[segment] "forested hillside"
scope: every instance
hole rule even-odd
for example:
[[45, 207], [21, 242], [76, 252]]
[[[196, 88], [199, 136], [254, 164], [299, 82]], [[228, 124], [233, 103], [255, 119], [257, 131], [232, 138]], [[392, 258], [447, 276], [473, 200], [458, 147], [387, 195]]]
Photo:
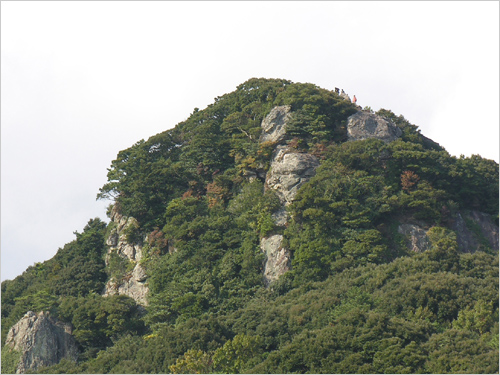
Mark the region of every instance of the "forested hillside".
[[[108, 182], [99, 190], [98, 199], [110, 199], [109, 224], [96, 217], [51, 259], [28, 268], [20, 277], [2, 282], [2, 373], [15, 372], [21, 362], [27, 372], [58, 373], [498, 373], [498, 221], [499, 201], [498, 163], [477, 155], [455, 158], [438, 144], [420, 134], [419, 128], [389, 110], [362, 109], [343, 95], [316, 86], [277, 79], [250, 79], [231, 93], [220, 96], [204, 110], [195, 109], [184, 122], [118, 153], [108, 171]], [[19, 320], [39, 318], [26, 313], [47, 311], [54, 326], [69, 324], [77, 355], [48, 362], [40, 359], [44, 354], [24, 348], [20, 328], [11, 329]]]

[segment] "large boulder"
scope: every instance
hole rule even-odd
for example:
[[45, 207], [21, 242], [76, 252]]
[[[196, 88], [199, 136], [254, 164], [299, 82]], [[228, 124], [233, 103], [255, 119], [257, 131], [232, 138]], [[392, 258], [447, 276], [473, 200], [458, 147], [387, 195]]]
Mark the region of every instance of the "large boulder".
[[305, 153], [299, 153], [292, 149], [286, 146], [277, 146], [269, 171], [266, 177], [266, 183], [267, 187], [275, 190], [282, 204], [287, 205], [291, 204], [301, 186], [307, 182], [311, 177], [315, 175], [315, 170], [319, 164], [318, 158], [313, 155]]
[[291, 117], [291, 107], [287, 105], [284, 106], [280, 106], [274, 107], [268, 115], [263, 120], [261, 125], [262, 129], [262, 133], [259, 140], [260, 143], [270, 142], [275, 144], [284, 140], [286, 136], [286, 127], [287, 123]]
[[20, 360], [15, 373], [24, 373], [29, 370], [34, 371], [43, 366], [50, 366], [58, 363], [64, 358], [76, 361], [78, 354], [77, 344], [72, 335], [72, 329], [71, 325], [61, 322], [50, 316], [49, 312], [44, 312], [36, 313], [29, 311], [9, 330], [3, 350], [11, 349], [20, 352]]
[[372, 138], [380, 139], [385, 142], [391, 142], [401, 137], [402, 133], [401, 129], [399, 128], [386, 118], [366, 111], [359, 111], [348, 118], [347, 128], [348, 140], [352, 141], [355, 140], [362, 140]]

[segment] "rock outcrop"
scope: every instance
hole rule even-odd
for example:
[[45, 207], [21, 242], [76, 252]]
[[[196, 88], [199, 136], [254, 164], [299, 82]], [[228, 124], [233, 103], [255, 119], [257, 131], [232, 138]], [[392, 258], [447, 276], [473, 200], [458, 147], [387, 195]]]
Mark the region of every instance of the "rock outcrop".
[[111, 217], [116, 226], [113, 229], [107, 239], [106, 244], [109, 246], [105, 261], [108, 267], [111, 254], [115, 253], [122, 258], [134, 264], [133, 269], [125, 274], [120, 280], [110, 279], [106, 284], [103, 292], [103, 296], [118, 295], [125, 295], [131, 297], [139, 304], [145, 306], [147, 305], [147, 296], [149, 289], [147, 283], [147, 275], [140, 262], [143, 253], [142, 246], [138, 244], [129, 242], [126, 235], [137, 225], [137, 221], [133, 218], [123, 216], [113, 209]]
[[262, 133], [258, 141], [261, 143], [269, 142], [276, 143], [280, 142], [285, 139], [286, 133], [286, 127], [287, 123], [291, 117], [291, 106], [277, 106], [271, 110], [271, 111], [262, 122], [261, 126], [262, 128]]
[[286, 146], [277, 146], [269, 171], [266, 176], [266, 183], [267, 187], [275, 190], [282, 204], [287, 205], [291, 204], [301, 186], [308, 181], [311, 177], [315, 175], [315, 170], [319, 164], [318, 158], [310, 154], [304, 153], [299, 153], [292, 149]]
[[[287, 138], [286, 129], [287, 122], [292, 115], [290, 106], [282, 106], [274, 108], [262, 122], [262, 134], [259, 142], [271, 142], [276, 144], [271, 163], [270, 168], [265, 177], [265, 188], [275, 190], [283, 207], [272, 214], [275, 224], [280, 227], [284, 227], [288, 220], [285, 207], [292, 203], [300, 187], [308, 181], [315, 174], [315, 170], [319, 164], [318, 158], [310, 154], [298, 152], [294, 149], [281, 143]], [[275, 281], [291, 267], [290, 251], [282, 247], [283, 235], [275, 234], [261, 239], [260, 248], [265, 253], [264, 270], [264, 281], [267, 286]]]
[[143, 268], [140, 264], [136, 264], [132, 271], [128, 273], [119, 281], [111, 279], [106, 283], [104, 293], [103, 291], [103, 296], [120, 295], [125, 295], [131, 297], [140, 305], [147, 306], [147, 294], [149, 289], [146, 283], [147, 276]]
[[406, 224], [400, 224], [398, 227], [398, 233], [404, 235], [406, 239], [408, 249], [414, 252], [422, 252], [431, 249], [431, 243], [429, 239], [425, 230], [421, 226], [414, 224]]
[[401, 137], [402, 133], [401, 129], [396, 126], [389, 120], [381, 116], [365, 111], [359, 111], [348, 118], [347, 128], [348, 140], [362, 140], [370, 138], [376, 138], [388, 143], [393, 141]]
[[4, 350], [9, 347], [21, 353], [20, 361], [17, 368], [16, 373], [24, 373], [29, 370], [34, 371], [43, 366], [49, 366], [59, 363], [61, 359], [66, 358], [76, 361], [78, 354], [78, 350], [77, 345], [72, 335], [72, 329], [71, 325], [58, 321], [50, 316], [49, 312], [45, 312], [35, 313], [29, 310], [9, 331], [6, 340]]
[[291, 268], [290, 252], [286, 249], [282, 247], [283, 235], [277, 234], [266, 238], [262, 238], [260, 244], [261, 250], [266, 254], [266, 260], [264, 264], [264, 281], [267, 287], [268, 286]]
[[[459, 252], [466, 253], [472, 253], [478, 251], [499, 252], [499, 228], [494, 222], [490, 215], [477, 211], [464, 211], [457, 213], [453, 221], [447, 227], [455, 232]], [[406, 239], [408, 249], [415, 252], [422, 252], [431, 249], [431, 243], [423, 224], [421, 223], [403, 223], [398, 226], [398, 233], [404, 235]]]
[[139, 261], [142, 257], [142, 247], [138, 244], [129, 243], [127, 239], [127, 232], [138, 226], [137, 220], [132, 217], [125, 217], [118, 213], [114, 208], [110, 219], [116, 224], [107, 238], [106, 243], [109, 247], [108, 253], [114, 251], [119, 255], [133, 261]]
[[470, 253], [481, 250], [485, 251], [489, 250], [495, 252], [499, 252], [499, 229], [493, 221], [490, 215], [477, 211], [457, 213], [456, 217], [452, 225], [452, 229], [456, 232], [457, 238], [458, 248], [460, 252]]

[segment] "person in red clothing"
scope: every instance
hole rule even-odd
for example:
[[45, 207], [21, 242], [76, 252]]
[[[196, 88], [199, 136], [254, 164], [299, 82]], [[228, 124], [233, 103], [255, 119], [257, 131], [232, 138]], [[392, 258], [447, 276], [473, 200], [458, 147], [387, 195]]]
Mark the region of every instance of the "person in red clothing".
[[353, 101], [352, 99], [353, 103], [355, 103], [357, 102], [357, 99], [355, 95], [353, 97]]

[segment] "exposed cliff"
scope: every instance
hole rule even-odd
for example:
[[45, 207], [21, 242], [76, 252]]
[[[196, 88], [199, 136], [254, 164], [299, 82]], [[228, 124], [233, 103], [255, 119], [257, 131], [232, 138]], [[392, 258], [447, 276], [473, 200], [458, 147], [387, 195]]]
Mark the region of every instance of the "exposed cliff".
[[[454, 218], [449, 225], [449, 229], [453, 230], [456, 236], [456, 240], [459, 252], [464, 253], [472, 253], [478, 251], [483, 251], [493, 253], [499, 252], [499, 229], [490, 215], [477, 211], [463, 211], [455, 214]], [[429, 227], [425, 222], [409, 222], [407, 223], [401, 223], [398, 227], [398, 233], [404, 235], [408, 249], [413, 252], [422, 252], [431, 249], [431, 242], [427, 234]]]
[[[319, 165], [319, 159], [311, 154], [299, 152], [289, 146], [281, 144], [287, 137], [287, 122], [294, 116], [290, 111], [290, 106], [274, 107], [262, 122], [262, 134], [259, 142], [271, 142], [276, 144], [272, 157], [270, 168], [265, 177], [265, 187], [276, 192], [282, 207], [272, 214], [276, 225], [284, 227], [288, 220], [286, 207], [292, 203], [299, 189], [315, 174], [315, 170]], [[283, 235], [277, 234], [265, 238], [261, 239], [261, 250], [265, 253], [264, 270], [264, 281], [267, 286], [278, 278], [291, 268], [290, 251], [282, 247]]]
[[477, 211], [465, 211], [457, 213], [456, 217], [451, 227], [457, 233], [457, 242], [459, 247], [459, 251], [464, 252], [471, 253], [479, 250], [496, 253], [499, 251], [499, 229], [490, 215]]
[[29, 370], [36, 371], [39, 367], [57, 364], [61, 359], [66, 358], [76, 361], [78, 353], [76, 342], [71, 334], [72, 330], [71, 325], [60, 322], [50, 316], [48, 312], [35, 313], [29, 310], [10, 330], [7, 336], [4, 350], [10, 348], [21, 353], [21, 357], [15, 373], [24, 373]]
[[103, 296], [116, 295], [125, 295], [131, 297], [139, 304], [144, 306], [147, 305], [147, 296], [149, 289], [147, 283], [147, 275], [140, 263], [142, 256], [142, 245], [130, 241], [131, 234], [138, 225], [134, 218], [122, 216], [116, 209], [112, 210], [111, 219], [115, 226], [111, 231], [106, 241], [108, 248], [108, 252], [105, 260], [108, 267], [110, 266], [110, 260], [112, 256], [117, 256], [127, 263], [128, 270], [125, 274], [112, 277], [107, 283], [103, 292]]
[[281, 202], [285, 206], [291, 204], [301, 186], [307, 182], [315, 174], [315, 170], [319, 165], [319, 159], [313, 155], [305, 153], [300, 153], [287, 146], [277, 146], [272, 160], [270, 169], [266, 176], [266, 186], [276, 191]]
[[290, 252], [282, 246], [283, 236], [279, 234], [275, 234], [265, 238], [262, 238], [260, 243], [261, 249], [265, 255], [264, 270], [263, 272], [265, 285], [268, 286], [291, 268], [291, 263]]
[[261, 126], [262, 128], [262, 133], [259, 139], [260, 143], [269, 142], [276, 143], [280, 142], [284, 140], [286, 136], [286, 126], [292, 115], [290, 106], [277, 106], [271, 110], [271, 111], [262, 122]]
[[431, 243], [424, 228], [422, 228], [422, 224], [419, 225], [414, 223], [405, 223], [398, 226], [398, 233], [405, 236], [406, 244], [409, 250], [413, 252], [422, 252], [431, 249]]

